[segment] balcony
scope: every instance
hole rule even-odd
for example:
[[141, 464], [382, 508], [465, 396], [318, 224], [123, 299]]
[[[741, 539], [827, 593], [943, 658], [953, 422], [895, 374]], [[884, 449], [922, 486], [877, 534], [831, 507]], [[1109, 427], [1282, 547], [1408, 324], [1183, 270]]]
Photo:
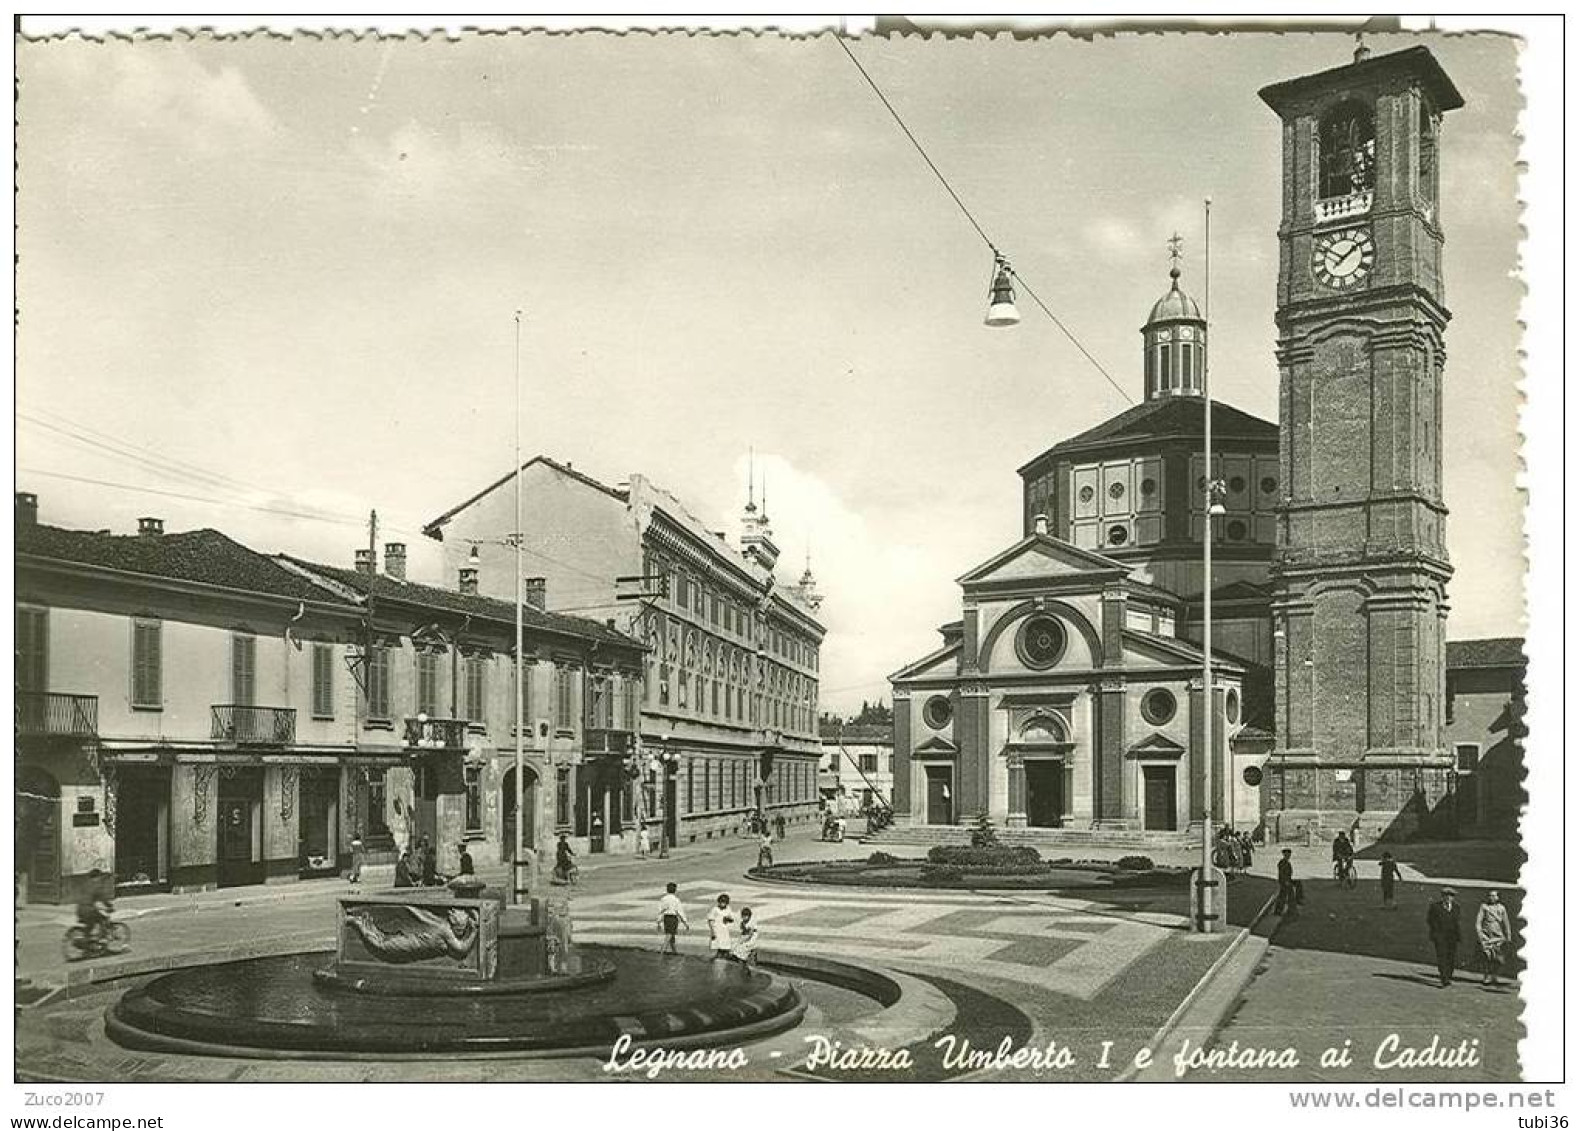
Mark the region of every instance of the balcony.
[[17, 691], [16, 716], [17, 734], [24, 736], [51, 736], [89, 738], [97, 736], [97, 696], [28, 691]]
[[1324, 223], [1369, 213], [1373, 200], [1373, 190], [1363, 190], [1345, 196], [1316, 200], [1314, 210], [1317, 223]]
[[463, 719], [441, 719], [421, 715], [404, 719], [406, 746], [424, 749], [465, 749], [467, 744], [468, 721]]
[[231, 742], [242, 745], [271, 745], [280, 746], [294, 744], [296, 737], [296, 710], [292, 708], [263, 707], [231, 704], [211, 706], [211, 738], [217, 741]]
[[633, 732], [621, 729], [599, 728], [587, 727], [584, 731], [583, 750], [585, 754], [609, 754], [623, 756], [630, 754], [633, 748]]

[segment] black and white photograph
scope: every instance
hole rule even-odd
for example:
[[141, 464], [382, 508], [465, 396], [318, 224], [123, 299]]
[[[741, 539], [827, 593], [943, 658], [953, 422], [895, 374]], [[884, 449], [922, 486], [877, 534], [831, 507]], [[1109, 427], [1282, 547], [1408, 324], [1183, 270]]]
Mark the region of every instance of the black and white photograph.
[[[407, 18], [41, 21], [20, 16], [14, 40], [14, 1127], [324, 1126], [373, 1116], [331, 1085], [382, 1085], [377, 1109], [425, 1120], [532, 1094], [571, 1111], [581, 1092], [476, 1091], [477, 1084], [1119, 1084], [1149, 1112], [1250, 1119], [1330, 1106], [1362, 1127], [1479, 1106], [1502, 1126], [1561, 1127], [1565, 1065], [1561, 530], [1560, 178], [1559, 16], [1446, 28], [1422, 16], [1222, 24], [758, 17], [617, 26], [498, 18], [484, 26]], [[790, 1118], [807, 1092], [701, 1093], [676, 1110], [622, 1091], [618, 1118]]]

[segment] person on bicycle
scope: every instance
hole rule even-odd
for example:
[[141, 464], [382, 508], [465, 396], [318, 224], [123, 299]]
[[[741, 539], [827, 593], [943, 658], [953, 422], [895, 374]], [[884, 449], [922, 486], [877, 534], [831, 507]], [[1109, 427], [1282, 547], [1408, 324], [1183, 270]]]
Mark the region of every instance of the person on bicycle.
[[564, 884], [574, 884], [577, 878], [578, 870], [574, 862], [575, 853], [568, 841], [567, 833], [559, 836], [556, 849], [555, 879]]
[[1346, 878], [1353, 874], [1354, 847], [1346, 832], [1340, 831], [1335, 838], [1332, 847], [1332, 855], [1335, 876], [1341, 880]]
[[102, 944], [107, 938], [114, 905], [107, 892], [106, 873], [95, 867], [88, 872], [87, 883], [80, 895], [76, 910], [78, 921], [86, 929], [89, 939], [96, 944]]

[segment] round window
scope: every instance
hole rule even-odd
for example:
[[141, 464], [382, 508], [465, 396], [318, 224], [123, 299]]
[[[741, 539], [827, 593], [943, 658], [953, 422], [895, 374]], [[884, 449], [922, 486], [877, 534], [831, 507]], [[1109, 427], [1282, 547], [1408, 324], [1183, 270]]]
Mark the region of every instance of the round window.
[[1144, 719], [1153, 726], [1163, 726], [1173, 718], [1177, 709], [1176, 697], [1168, 689], [1157, 688], [1148, 692], [1142, 700], [1141, 709]]
[[1266, 476], [1261, 479], [1260, 484], [1261, 491], [1266, 494], [1274, 494], [1277, 488], [1277, 478], [1270, 476]]
[[1140, 490], [1143, 496], [1151, 496], [1156, 493], [1157, 485], [1155, 480], [1151, 478], [1146, 478], [1141, 481]]
[[1110, 545], [1117, 546], [1124, 545], [1128, 539], [1128, 533], [1126, 528], [1121, 525], [1114, 525], [1109, 528], [1108, 533], [1108, 541]]
[[1242, 493], [1246, 488], [1247, 484], [1245, 479], [1240, 476], [1234, 476], [1229, 479], [1228, 484], [1230, 491], [1234, 493]]
[[1248, 766], [1243, 771], [1242, 777], [1246, 785], [1253, 787], [1259, 787], [1263, 780], [1263, 772], [1261, 768], [1257, 766]]
[[940, 729], [945, 727], [950, 723], [952, 716], [952, 704], [946, 696], [933, 696], [926, 701], [923, 710], [923, 719], [931, 729]]
[[1108, 487], [1108, 492], [1111, 498], [1116, 499], [1122, 498], [1125, 493], [1125, 488], [1122, 482], [1114, 482]]
[[1238, 723], [1240, 714], [1240, 703], [1239, 694], [1236, 689], [1230, 688], [1227, 692], [1225, 698], [1225, 709], [1227, 718], [1230, 723]]
[[1226, 526], [1227, 537], [1231, 540], [1236, 541], [1244, 540], [1247, 534], [1247, 525], [1241, 520], [1236, 519], [1228, 522]]
[[1081, 487], [1078, 493], [1079, 501], [1083, 503], [1089, 503], [1094, 499], [1095, 491], [1091, 486], [1087, 485]]
[[1030, 667], [1041, 669], [1053, 666], [1061, 658], [1067, 643], [1067, 633], [1062, 623], [1054, 617], [1042, 613], [1028, 619], [1020, 630], [1017, 649], [1023, 662]]

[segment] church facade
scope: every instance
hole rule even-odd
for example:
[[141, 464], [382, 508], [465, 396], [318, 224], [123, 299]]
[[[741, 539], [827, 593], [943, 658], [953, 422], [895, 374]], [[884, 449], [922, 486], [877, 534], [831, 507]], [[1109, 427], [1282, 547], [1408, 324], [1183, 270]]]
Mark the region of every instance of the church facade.
[[1215, 573], [1228, 617], [1213, 617], [1219, 634], [1242, 647], [1216, 650], [1213, 703], [1206, 703], [1200, 635], [1203, 444], [1207, 322], [1183, 287], [1176, 240], [1169, 289], [1154, 305], [1141, 330], [1145, 400], [1133, 408], [1044, 452], [1020, 468], [1026, 524], [1022, 540], [959, 578], [962, 618], [942, 628], [941, 647], [894, 674], [896, 810], [915, 824], [957, 824], [982, 812], [1007, 828], [1097, 828], [1179, 832], [1202, 819], [1207, 780], [1204, 747], [1207, 711], [1213, 713], [1212, 811], [1225, 814], [1233, 804], [1229, 747], [1257, 712], [1268, 714], [1269, 575], [1276, 523], [1263, 488], [1277, 470], [1277, 426], [1226, 405], [1214, 405], [1214, 476], [1228, 481], [1227, 511], [1211, 519], [1222, 566]]
[[[1447, 558], [1441, 485], [1441, 392], [1444, 330], [1437, 162], [1440, 116], [1463, 102], [1426, 48], [1414, 48], [1268, 87], [1260, 95], [1285, 122], [1278, 306], [1279, 423], [1213, 402], [1211, 467], [1203, 454], [1208, 324], [1182, 285], [1177, 237], [1170, 286], [1142, 325], [1141, 403], [1047, 450], [1022, 466], [1023, 540], [960, 578], [961, 619], [941, 628], [941, 647], [894, 673], [895, 806], [902, 823], [948, 825], [985, 813], [1005, 826], [1180, 830], [1204, 815], [1204, 719], [1212, 712], [1212, 814], [1283, 840], [1358, 828], [1367, 836], [1405, 835], [1446, 803], [1453, 785], [1444, 727]], [[1205, 580], [1201, 545], [1211, 522], [1215, 702], [1206, 704], [1201, 679]], [[1209, 481], [1222, 512], [1207, 514]]]

